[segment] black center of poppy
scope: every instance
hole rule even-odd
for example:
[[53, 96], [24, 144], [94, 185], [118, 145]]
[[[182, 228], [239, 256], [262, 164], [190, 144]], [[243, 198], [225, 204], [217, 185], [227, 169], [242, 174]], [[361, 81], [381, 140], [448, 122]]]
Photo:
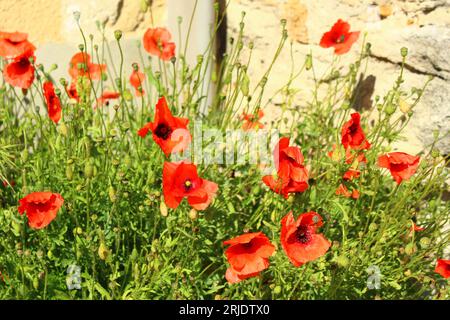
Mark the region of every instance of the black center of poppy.
[[249, 249], [253, 246], [252, 245], [251, 241], [247, 243], [243, 243], [242, 246], [247, 249]]
[[160, 138], [164, 140], [168, 139], [172, 131], [172, 130], [168, 125], [164, 123], [160, 123], [155, 130], [155, 135]]
[[341, 43], [345, 41], [345, 35], [342, 35], [340, 36], [336, 39], [336, 43]]
[[29, 64], [29, 59], [27, 58], [21, 58], [18, 63], [19, 63], [20, 67], [23, 67], [24, 68], [28, 66]]
[[312, 238], [311, 229], [306, 226], [299, 226], [295, 234], [297, 241], [301, 243], [305, 244], [310, 242]]
[[186, 180], [184, 183], [184, 188], [186, 192], [190, 191], [191, 190], [193, 186], [191, 181], [190, 180]]

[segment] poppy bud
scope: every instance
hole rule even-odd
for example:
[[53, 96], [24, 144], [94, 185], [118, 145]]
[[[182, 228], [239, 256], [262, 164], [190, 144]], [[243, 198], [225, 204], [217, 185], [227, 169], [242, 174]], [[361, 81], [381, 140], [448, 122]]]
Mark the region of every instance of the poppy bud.
[[88, 160], [85, 165], [84, 169], [84, 173], [85, 177], [89, 179], [93, 177], [94, 173], [94, 166], [93, 161], [89, 160]]
[[66, 166], [66, 176], [67, 180], [71, 181], [73, 178], [73, 165], [70, 164]]
[[84, 232], [83, 231], [81, 227], [76, 227], [75, 229], [74, 227], [73, 234], [76, 235], [80, 235]]
[[428, 237], [425, 237], [421, 238], [419, 242], [420, 242], [421, 247], [425, 249], [425, 248], [429, 247], [429, 246], [431, 242], [431, 241]]
[[405, 252], [406, 254], [411, 256], [412, 255], [417, 251], [417, 248], [414, 243], [408, 243], [405, 247]]
[[138, 256], [138, 253], [136, 248], [133, 248], [132, 252], [130, 256], [131, 261], [135, 261]]
[[110, 186], [108, 190], [109, 197], [111, 201], [111, 202], [115, 202], [117, 199], [117, 197], [116, 192], [113, 186]]
[[39, 287], [39, 280], [37, 277], [33, 279], [33, 287], [36, 291]]
[[273, 293], [276, 295], [280, 294], [282, 290], [280, 286], [276, 286], [273, 290]]
[[140, 7], [140, 12], [144, 13], [147, 12], [149, 4], [148, 4], [147, 0], [141, 0]]
[[433, 148], [431, 152], [431, 156], [434, 158], [438, 158], [440, 155], [440, 153], [438, 149], [434, 148]]
[[28, 158], [28, 150], [24, 149], [21, 153], [21, 158], [22, 162], [27, 162]]
[[79, 44], [78, 47], [81, 52], [83, 52], [85, 48], [84, 44]]
[[401, 111], [401, 112], [406, 114], [407, 113], [411, 110], [411, 106], [405, 101], [403, 99], [399, 99], [399, 107]]
[[122, 36], [122, 31], [120, 30], [116, 30], [115, 32], [114, 30], [114, 35], [116, 40], [120, 40]]
[[307, 54], [305, 64], [306, 71], [307, 70], [309, 71], [312, 67], [313, 62], [312, 57], [312, 55], [311, 54]]
[[402, 47], [400, 53], [401, 51], [401, 55], [402, 57], [406, 57], [408, 54], [408, 48], [404, 47]]
[[189, 212], [189, 218], [192, 220], [196, 220], [198, 218], [198, 214], [196, 210], [195, 209], [191, 209]]
[[162, 202], [161, 200], [160, 207], [160, 212], [163, 217], [167, 217], [168, 215], [168, 210], [166, 205], [163, 200]]
[[73, 14], [73, 16], [76, 22], [79, 22], [81, 14], [80, 11], [74, 11]]
[[181, 16], [178, 16], [177, 19], [177, 23], [180, 24], [182, 23], [183, 19]]
[[394, 115], [394, 113], [396, 109], [395, 105], [391, 104], [388, 104], [385, 109], [385, 111], [386, 115], [391, 116], [393, 113]]
[[345, 268], [347, 267], [349, 263], [349, 259], [346, 256], [342, 255], [343, 256], [339, 256], [336, 258], [336, 262], [339, 267]]
[[110, 253], [104, 242], [101, 242], [99, 247], [98, 250], [98, 254], [101, 260], [107, 260], [109, 256]]

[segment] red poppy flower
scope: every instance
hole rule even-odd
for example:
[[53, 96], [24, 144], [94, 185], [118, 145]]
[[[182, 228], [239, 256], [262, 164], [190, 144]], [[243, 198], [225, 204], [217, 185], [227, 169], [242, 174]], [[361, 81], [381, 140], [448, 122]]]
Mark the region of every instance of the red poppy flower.
[[351, 197], [354, 199], [358, 199], [360, 195], [358, 191], [359, 190], [353, 189], [351, 193], [344, 184], [340, 184], [338, 188], [335, 193], [337, 195], [342, 195], [347, 198]]
[[411, 228], [411, 231], [418, 232], [425, 230], [425, 228], [423, 227], [419, 227], [421, 226], [415, 225], [417, 224], [413, 222], [413, 224]]
[[190, 206], [197, 210], [203, 210], [207, 208], [215, 196], [219, 186], [216, 183], [200, 178], [197, 172], [197, 167], [193, 164], [186, 162], [181, 162], [175, 163], [165, 162], [163, 168], [163, 189], [164, 199], [167, 206], [174, 209], [178, 207], [185, 196]]
[[343, 179], [347, 181], [359, 178], [361, 172], [359, 171], [361, 170], [356, 170], [351, 168], [345, 172], [343, 176]]
[[154, 121], [148, 123], [138, 131], [138, 135], [143, 138], [147, 135], [149, 131], [152, 131], [153, 140], [159, 145], [167, 157], [171, 153], [182, 151], [188, 147], [192, 139], [187, 127], [189, 120], [185, 118], [174, 117], [168, 107], [165, 97], [161, 97], [158, 101], [156, 107]]
[[438, 259], [437, 262], [436, 269], [435, 267], [435, 272], [440, 274], [441, 276], [445, 278], [449, 278], [450, 276], [450, 260], [448, 260]]
[[101, 76], [106, 70], [106, 64], [95, 64], [91, 62], [91, 58], [89, 54], [82, 52], [77, 52], [71, 59], [69, 66], [70, 66], [69, 71], [70, 75], [73, 81], [77, 79], [81, 76], [87, 76], [91, 78], [89, 79], [96, 80], [100, 80]]
[[17, 87], [24, 89], [28, 89], [31, 85], [34, 79], [35, 75], [35, 71], [30, 59], [31, 58], [35, 59], [33, 51], [29, 50], [14, 58], [9, 64], [5, 66], [3, 74], [5, 81], [12, 85], [12, 86]]
[[77, 91], [76, 84], [75, 82], [71, 82], [70, 86], [68, 86], [66, 87], [66, 91], [69, 97], [70, 98], [76, 100], [78, 103], [80, 99], [80, 98]]
[[101, 106], [105, 104], [108, 106], [109, 104], [109, 100], [112, 100], [120, 98], [120, 94], [119, 92], [109, 91], [104, 91], [102, 95], [98, 98], [97, 99], [97, 106]]
[[18, 210], [21, 215], [25, 212], [27, 216], [29, 225], [32, 228], [37, 229], [41, 229], [47, 226], [56, 216], [58, 211], [61, 207], [64, 201], [61, 195], [55, 193], [47, 192], [34, 192], [19, 200], [19, 206]]
[[320, 43], [320, 47], [327, 48], [334, 47], [334, 53], [338, 55], [345, 54], [350, 50], [352, 46], [357, 40], [359, 36], [360, 32], [350, 32], [350, 25], [346, 22], [340, 19], [333, 25], [330, 31], [324, 33], [322, 37]]
[[394, 152], [379, 156], [378, 161], [378, 165], [379, 167], [388, 169], [395, 181], [399, 184], [404, 180], [408, 180], [416, 171], [419, 164], [420, 158], [419, 156], [414, 156], [401, 152]]
[[52, 82], [50, 81], [46, 81], [43, 85], [44, 95], [46, 102], [47, 106], [48, 114], [51, 120], [56, 124], [58, 123], [61, 118], [62, 111], [60, 99], [59, 98], [55, 93], [54, 87]]
[[158, 57], [163, 60], [170, 60], [175, 54], [175, 50], [176, 46], [174, 42], [170, 42], [171, 38], [170, 32], [165, 28], [149, 28], [145, 33], [143, 37], [143, 43], [145, 50], [149, 53]]
[[[348, 147], [345, 151], [345, 163], [350, 164], [352, 164], [355, 160], [359, 163], [365, 163], [368, 161], [367, 160], [363, 152], [357, 151], [355, 152], [349, 148]], [[334, 143], [331, 151], [327, 153], [328, 157], [332, 159], [334, 161], [340, 161], [341, 159], [341, 154], [343, 153], [340, 149], [336, 150], [337, 146]]]
[[345, 149], [351, 148], [357, 150], [367, 150], [370, 148], [370, 144], [367, 140], [363, 131], [360, 125], [360, 113], [354, 113], [350, 115], [352, 119], [345, 123], [342, 129], [341, 134], [341, 142]]
[[264, 183], [268, 186], [275, 192], [283, 195], [286, 199], [290, 193], [303, 192], [308, 188], [308, 172], [304, 165], [303, 166], [304, 159], [302, 154], [300, 148], [293, 146], [289, 146], [289, 138], [284, 137], [280, 139], [274, 150], [274, 160], [277, 171], [277, 177], [275, 178], [271, 175], [264, 176], [262, 179]]
[[11, 186], [9, 187], [14, 187], [16, 183], [15, 182], [14, 180], [9, 180], [11, 181], [5, 180], [3, 180], [2, 183], [3, 187], [7, 188], [7, 187]]
[[135, 92], [136, 96], [140, 97], [141, 96], [145, 93], [142, 87], [145, 79], [145, 75], [137, 69], [138, 70], [133, 70], [129, 80], [131, 85], [135, 88]]
[[24, 53], [29, 51], [34, 52], [37, 48], [27, 40], [28, 36], [26, 33], [15, 32], [9, 33], [11, 32], [0, 32], [0, 56], [7, 59], [15, 58], [24, 54]]
[[317, 229], [323, 224], [322, 219], [318, 213], [311, 212], [300, 214], [296, 221], [291, 211], [281, 221], [282, 226], [281, 233], [281, 244], [290, 261], [297, 267], [302, 265], [307, 262], [312, 261], [324, 255], [332, 244], [321, 234], [316, 233]]
[[257, 129], [257, 128], [261, 129], [265, 127], [264, 126], [259, 120], [264, 116], [263, 110], [259, 110], [257, 115], [244, 113], [242, 116], [243, 124], [242, 123], [242, 128], [244, 131], [248, 131], [252, 129]]
[[275, 248], [267, 237], [261, 231], [256, 233], [247, 233], [223, 242], [226, 245], [231, 245], [226, 249], [225, 254], [230, 265], [226, 272], [225, 277], [229, 283], [236, 283], [248, 278], [256, 276], [269, 266], [269, 258], [275, 252]]

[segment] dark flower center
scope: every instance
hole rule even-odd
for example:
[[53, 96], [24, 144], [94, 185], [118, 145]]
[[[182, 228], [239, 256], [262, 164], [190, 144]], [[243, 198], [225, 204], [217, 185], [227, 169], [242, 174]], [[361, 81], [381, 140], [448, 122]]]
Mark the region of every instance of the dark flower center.
[[21, 58], [18, 62], [19, 66], [22, 68], [27, 68], [29, 66], [30, 62], [28, 58]]
[[352, 136], [353, 135], [358, 131], [358, 126], [356, 124], [352, 124], [349, 128], [349, 132]]
[[250, 249], [252, 246], [252, 242], [251, 241], [247, 243], [243, 243], [242, 246], [246, 249]]
[[155, 130], [155, 135], [160, 138], [164, 140], [168, 139], [168, 138], [172, 132], [172, 130], [168, 125], [164, 123], [160, 123]]
[[345, 40], [345, 35], [341, 35], [336, 39], [336, 43], [343, 43]]
[[306, 244], [310, 242], [312, 238], [312, 234], [310, 228], [307, 226], [299, 226], [295, 234], [296, 240], [301, 243]]
[[184, 188], [186, 192], [188, 192], [192, 189], [193, 185], [191, 181], [190, 180], [186, 180], [184, 183]]

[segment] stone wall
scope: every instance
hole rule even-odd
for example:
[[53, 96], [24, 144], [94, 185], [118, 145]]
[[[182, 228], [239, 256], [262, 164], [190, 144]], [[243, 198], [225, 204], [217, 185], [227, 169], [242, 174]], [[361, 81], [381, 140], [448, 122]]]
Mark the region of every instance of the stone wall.
[[[298, 65], [302, 63], [306, 54], [312, 52], [315, 58], [315, 66], [319, 73], [327, 67], [333, 57], [331, 50], [326, 50], [318, 46], [322, 34], [339, 18], [348, 20], [354, 30], [367, 31], [367, 40], [372, 43], [372, 55], [366, 76], [372, 75], [374, 80], [374, 95], [384, 93], [391, 87], [399, 72], [400, 47], [409, 47], [405, 87], [420, 87], [431, 74], [434, 79], [423, 97], [407, 130], [407, 141], [399, 145], [411, 152], [417, 152], [432, 142], [434, 129], [441, 129], [441, 135], [447, 133], [447, 138], [441, 140], [438, 146], [444, 154], [450, 153], [450, 139], [448, 132], [450, 125], [450, 0], [231, 0], [228, 9], [228, 31], [231, 36], [236, 35], [241, 17], [241, 12], [246, 10], [245, 29], [246, 41], [253, 41], [255, 45], [250, 74], [255, 83], [262, 75], [277, 45], [280, 34], [280, 19], [286, 19], [289, 37], [293, 44], [294, 57]], [[140, 39], [145, 29], [152, 25], [166, 25], [167, 19], [166, 0], [0, 0], [0, 30], [11, 31], [17, 30], [29, 33], [31, 39], [39, 48], [37, 55], [41, 62], [48, 65], [54, 62], [65, 66], [81, 40], [72, 15], [72, 11], [82, 11], [81, 22], [86, 33], [98, 36], [95, 21], [106, 22], [106, 33], [112, 38], [114, 30], [119, 29], [124, 32], [127, 59], [125, 65], [130, 65], [137, 56], [135, 41]], [[267, 98], [286, 80], [290, 70], [290, 53], [288, 44], [273, 69], [266, 94]], [[313, 81], [309, 75], [294, 83], [299, 92], [296, 97], [299, 105], [303, 104], [310, 94]], [[343, 67], [354, 59], [359, 50], [355, 47], [349, 54], [342, 57], [340, 62]], [[280, 113], [276, 102], [268, 107], [266, 114], [276, 116]], [[61, 77], [65, 75], [66, 67], [59, 69]]]
[[[289, 37], [293, 44], [293, 55], [299, 66], [303, 63], [305, 55], [312, 51], [318, 75], [325, 70], [333, 58], [332, 50], [327, 50], [320, 47], [319, 42], [324, 31], [328, 31], [334, 22], [340, 18], [349, 21], [353, 30], [367, 31], [367, 39], [372, 45], [372, 55], [366, 77], [372, 75], [371, 80], [375, 80], [373, 96], [382, 95], [390, 89], [399, 74], [401, 58], [400, 49], [406, 46], [409, 50], [404, 87], [409, 88], [415, 87], [420, 88], [430, 75], [434, 78], [420, 102], [416, 107], [414, 116], [406, 129], [406, 140], [395, 146], [407, 152], [416, 153], [433, 142], [433, 130], [438, 129], [446, 138], [441, 139], [438, 146], [445, 155], [450, 153], [450, 20], [450, 0], [380, 0], [376, 1], [364, 0], [232, 0], [229, 10], [229, 28], [232, 35], [237, 33], [242, 11], [246, 11], [245, 22], [245, 33], [248, 41], [254, 41], [255, 47], [250, 73], [254, 76], [261, 77], [269, 60], [275, 51], [280, 37], [280, 19], [286, 19]], [[268, 97], [282, 83], [286, 82], [291, 67], [289, 44], [275, 65], [270, 79]], [[295, 82], [295, 87], [300, 91], [297, 95], [298, 104], [303, 105], [310, 95], [313, 80], [311, 76], [306, 76]], [[340, 65], [345, 66], [356, 59], [362, 39], [356, 46], [340, 60]], [[272, 114], [280, 114], [275, 102], [270, 108]]]

